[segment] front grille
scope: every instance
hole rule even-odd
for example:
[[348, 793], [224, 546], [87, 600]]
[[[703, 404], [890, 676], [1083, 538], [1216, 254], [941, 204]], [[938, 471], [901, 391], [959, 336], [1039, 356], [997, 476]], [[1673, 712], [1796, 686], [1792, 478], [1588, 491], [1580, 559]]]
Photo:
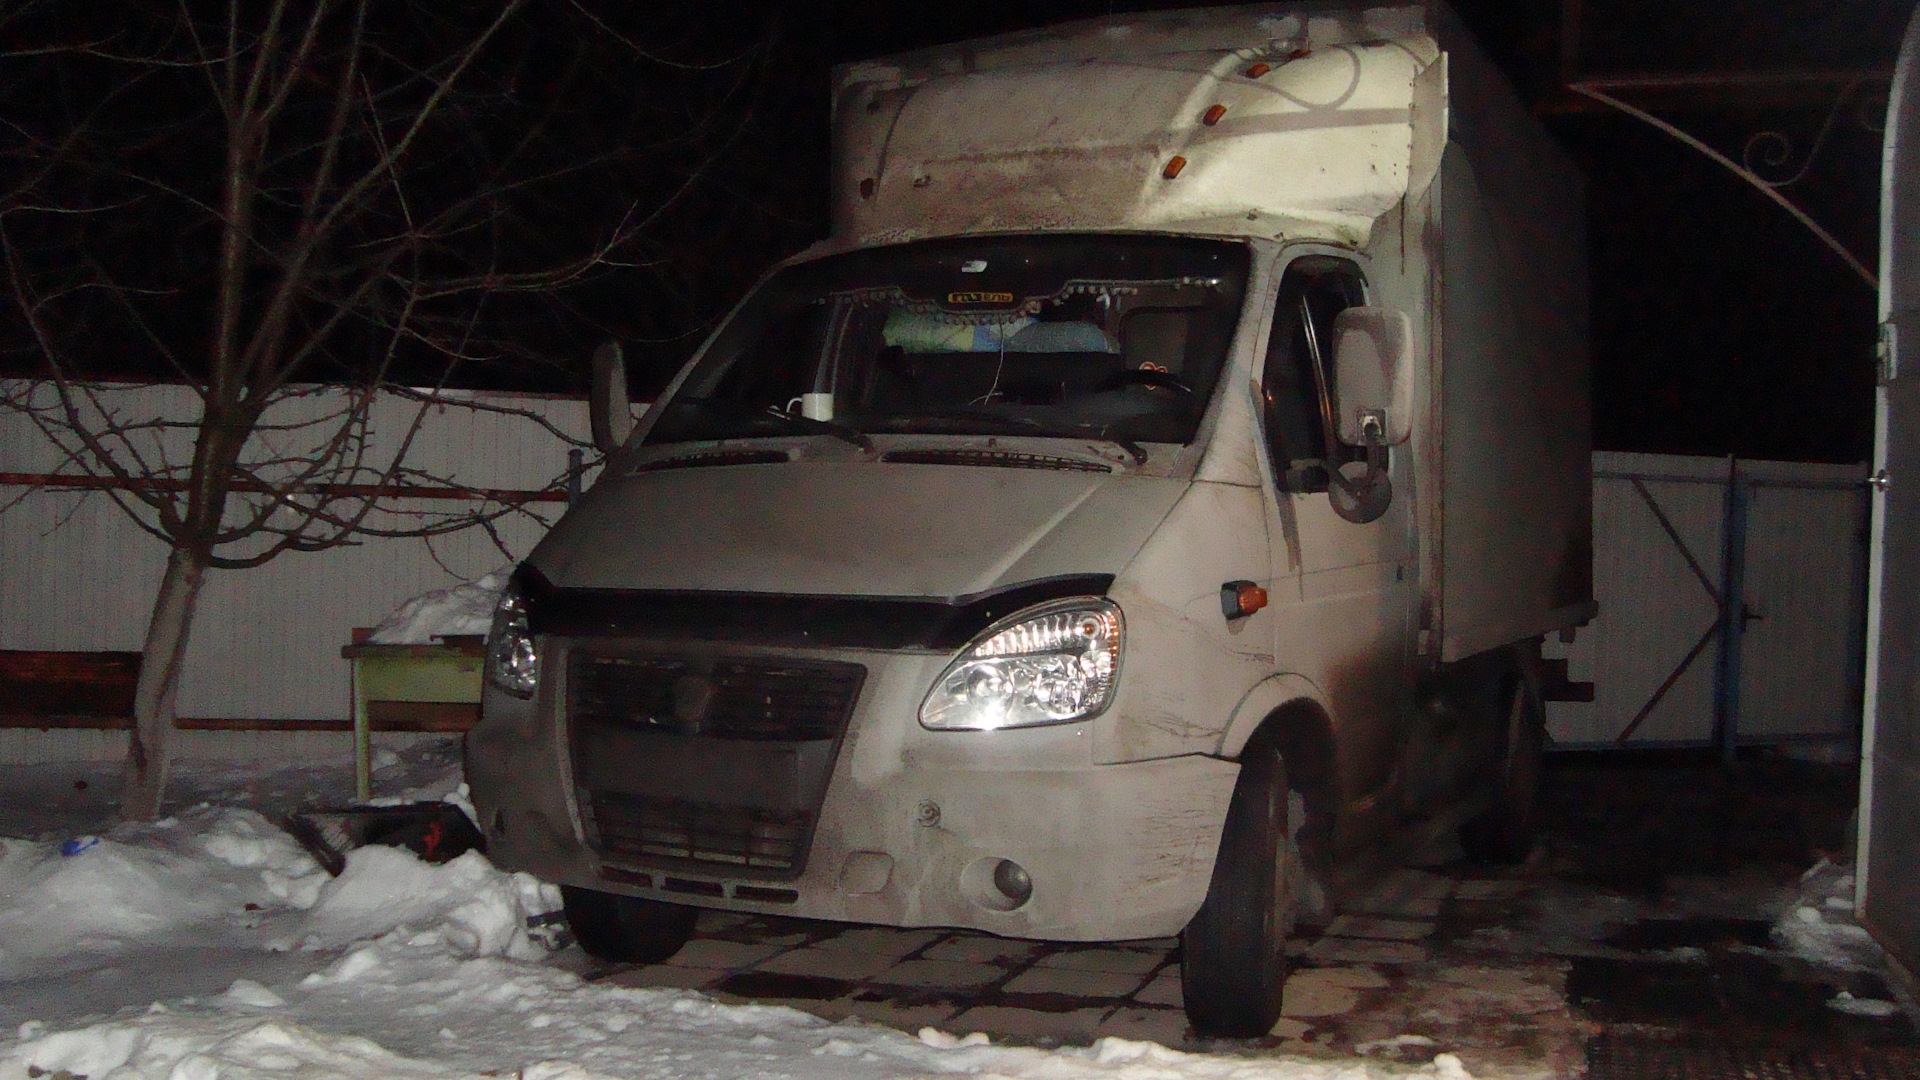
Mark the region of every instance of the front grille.
[[746, 878], [790, 879], [801, 874], [838, 749], [866, 675], [861, 665], [787, 658], [586, 646], [574, 649], [568, 667], [568, 692], [576, 784], [590, 840], [609, 863], [651, 868], [682, 868]]
[[691, 861], [785, 875], [797, 872], [802, 863], [814, 816], [810, 811], [769, 811], [743, 807], [724, 807], [701, 802], [596, 794], [591, 804], [604, 855], [642, 861]]
[[724, 739], [808, 741], [838, 738], [864, 676], [864, 668], [852, 664], [801, 662], [754, 658], [715, 658], [703, 663], [691, 657], [575, 653], [570, 681], [574, 723], [611, 723], [630, 728]]

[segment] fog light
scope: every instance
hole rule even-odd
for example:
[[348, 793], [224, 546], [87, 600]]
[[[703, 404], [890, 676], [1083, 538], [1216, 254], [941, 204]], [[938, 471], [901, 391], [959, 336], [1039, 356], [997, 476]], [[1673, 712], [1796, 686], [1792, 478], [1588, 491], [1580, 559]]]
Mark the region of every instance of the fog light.
[[992, 880], [996, 889], [1016, 906], [1024, 903], [1032, 896], [1032, 882], [1029, 873], [1018, 864], [1010, 860], [1001, 859], [994, 868]]

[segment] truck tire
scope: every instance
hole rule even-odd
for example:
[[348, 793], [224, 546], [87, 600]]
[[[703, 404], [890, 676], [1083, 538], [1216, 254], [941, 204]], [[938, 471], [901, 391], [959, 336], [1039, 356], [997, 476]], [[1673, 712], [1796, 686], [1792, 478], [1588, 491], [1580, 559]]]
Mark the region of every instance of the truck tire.
[[1462, 847], [1474, 861], [1511, 865], [1524, 862], [1531, 853], [1538, 822], [1538, 794], [1545, 738], [1544, 712], [1536, 679], [1524, 663], [1502, 680], [1501, 697], [1506, 745], [1494, 778], [1494, 801], [1488, 809], [1467, 822], [1461, 831]]
[[1197, 1035], [1245, 1038], [1267, 1036], [1280, 1014], [1287, 967], [1284, 944], [1294, 928], [1298, 896], [1304, 881], [1304, 867], [1290, 831], [1287, 769], [1276, 745], [1257, 736], [1243, 754], [1206, 899], [1182, 934], [1181, 979], [1186, 1013]]
[[600, 959], [617, 962], [651, 963], [665, 960], [677, 953], [691, 938], [698, 912], [692, 907], [562, 885], [563, 905], [572, 934], [588, 954]]

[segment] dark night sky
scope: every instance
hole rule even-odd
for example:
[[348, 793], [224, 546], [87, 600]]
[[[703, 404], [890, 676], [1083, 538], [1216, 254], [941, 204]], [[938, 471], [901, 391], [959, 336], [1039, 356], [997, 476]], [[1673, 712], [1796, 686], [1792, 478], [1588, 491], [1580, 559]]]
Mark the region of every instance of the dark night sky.
[[[1874, 297], [1857, 276], [1779, 208], [1703, 156], [1637, 121], [1604, 111], [1561, 89], [1560, 9], [1552, 0], [1455, 0], [1461, 15], [1588, 175], [1596, 443], [1600, 448], [1855, 462], [1870, 455]], [[1083, 17], [1182, 4], [1104, 0], [974, 0], [961, 6], [876, 0], [718, 0], [645, 9], [608, 1], [603, 10], [675, 62], [748, 57], [712, 74], [727, 100], [725, 150], [648, 237], [646, 269], [598, 280], [528, 321], [521, 360], [463, 373], [469, 384], [581, 392], [588, 353], [610, 333], [626, 340], [639, 396], [654, 392], [767, 266], [826, 234], [828, 73], [834, 63]], [[1866, 70], [1890, 68], [1912, 0], [1854, 0], [1830, 5], [1788, 0], [1583, 0], [1580, 65], [1585, 74], [1786, 69]], [[1655, 110], [1737, 159], [1753, 134], [1772, 129], [1790, 136], [1793, 151], [1774, 176], [1794, 173], [1831, 114], [1820, 152], [1789, 193], [1871, 266], [1876, 257], [1880, 121], [1886, 85], [1863, 84], [1836, 110], [1830, 91], [1766, 106], [1738, 97], [1667, 99]], [[680, 93], [702, 94], [701, 74], [661, 67], [661, 77], [590, 100], [592, 122], [622, 130], [629, 110], [673, 117]], [[676, 185], [687, 163], [641, 148], [619, 182], [637, 202]], [[558, 222], [577, 225], [586, 204], [628, 198], [627, 192], [592, 188], [557, 201]], [[134, 353], [93, 334], [107, 372], [149, 374]], [[571, 51], [569, 38], [527, 50], [536, 58]]]
[[[1784, 212], [1716, 164], [1638, 121], [1585, 107], [1560, 89], [1559, 5], [1518, 0], [1458, 0], [1461, 14], [1588, 174], [1596, 442], [1598, 448], [1857, 462], [1870, 456], [1874, 295], [1856, 275]], [[716, 262], [703, 303], [718, 311], [758, 268], [824, 232], [826, 70], [834, 63], [947, 41], [1118, 11], [1177, 5], [1094, 2], [1017, 3], [985, 0], [964, 6], [849, 2], [814, 8], [735, 5], [744, 22], [772, 13], [780, 26], [772, 73], [754, 119], [754, 157], [777, 165], [727, 176], [731, 200], [776, 211], [758, 238], [705, 253]], [[1789, 0], [1735, 0], [1704, 9], [1671, 0], [1586, 0], [1581, 65], [1587, 74], [1688, 70], [1868, 69], [1890, 67], [1908, 11], [1905, 0], [1859, 0], [1843, 5], [1807, 5]], [[1773, 176], [1791, 175], [1830, 113], [1835, 119], [1806, 177], [1785, 190], [1871, 266], [1876, 252], [1879, 134], [1886, 85], [1869, 82], [1835, 112], [1831, 92], [1763, 108], [1703, 98], [1660, 102], [1659, 113], [1737, 159], [1751, 135], [1773, 129], [1790, 136], [1793, 154]], [[661, 348], [645, 381], [662, 380], [686, 344]]]

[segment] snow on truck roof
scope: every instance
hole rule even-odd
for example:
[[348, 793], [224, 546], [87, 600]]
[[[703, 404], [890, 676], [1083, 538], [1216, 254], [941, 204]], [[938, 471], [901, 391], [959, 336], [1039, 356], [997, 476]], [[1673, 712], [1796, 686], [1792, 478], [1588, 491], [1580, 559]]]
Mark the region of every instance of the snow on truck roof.
[[[1363, 246], [1373, 222], [1429, 177], [1445, 132], [1444, 67], [1424, 7], [1342, 8], [1295, 4], [1112, 16], [902, 54], [838, 68], [835, 107], [834, 248], [981, 231], [1114, 229], [1318, 239]], [[1416, 127], [1441, 133], [1426, 153], [1416, 147]]]

